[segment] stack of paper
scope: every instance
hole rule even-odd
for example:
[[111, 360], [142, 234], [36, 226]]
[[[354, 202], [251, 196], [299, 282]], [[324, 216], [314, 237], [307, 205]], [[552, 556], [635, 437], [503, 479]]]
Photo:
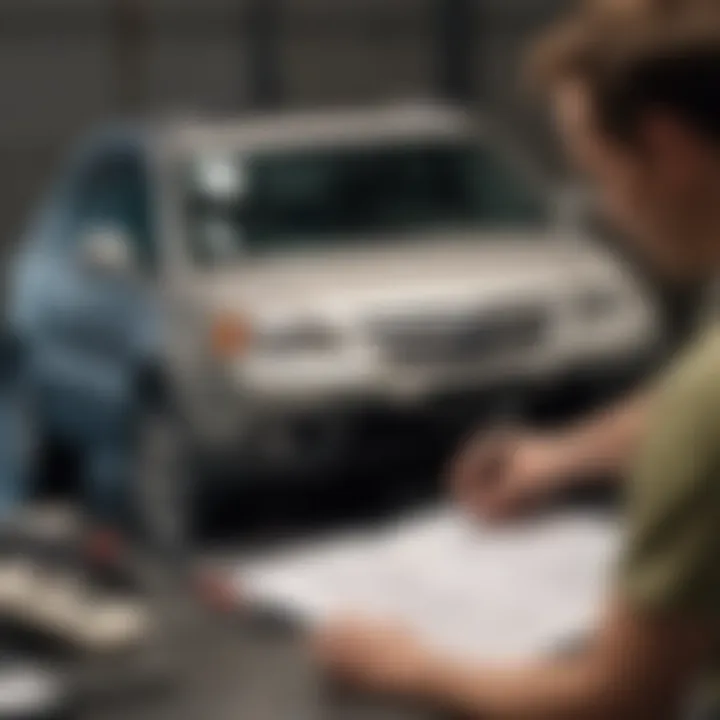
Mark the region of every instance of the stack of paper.
[[550, 652], [590, 630], [602, 605], [618, 541], [615, 523], [601, 516], [570, 514], [552, 516], [503, 527], [484, 527], [470, 522], [453, 510], [441, 508], [371, 532], [347, 535], [307, 547], [247, 561], [237, 571], [237, 581], [245, 597], [312, 623], [347, 614], [400, 622], [416, 630], [429, 644], [474, 659], [519, 659]]

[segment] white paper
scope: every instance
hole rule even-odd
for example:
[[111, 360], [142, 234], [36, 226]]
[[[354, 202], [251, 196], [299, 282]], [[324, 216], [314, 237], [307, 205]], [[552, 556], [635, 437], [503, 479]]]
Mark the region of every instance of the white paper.
[[344, 535], [312, 546], [243, 562], [237, 572], [237, 583], [245, 597], [297, 617], [309, 623], [326, 621], [337, 615], [354, 615], [404, 623], [435, 647], [475, 659], [524, 659], [548, 652], [590, 631], [603, 604], [608, 574], [616, 553], [617, 529], [613, 521], [588, 514], [555, 515], [499, 528], [475, 525], [451, 509], [440, 508], [370, 532]]

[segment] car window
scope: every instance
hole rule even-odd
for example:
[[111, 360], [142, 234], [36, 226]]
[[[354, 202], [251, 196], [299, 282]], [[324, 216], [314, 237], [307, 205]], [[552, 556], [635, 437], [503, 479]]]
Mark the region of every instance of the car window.
[[151, 212], [147, 172], [140, 155], [133, 150], [111, 151], [91, 161], [80, 174], [72, 193], [66, 236], [69, 243], [76, 243], [89, 230], [95, 228], [120, 230], [133, 244], [134, 253], [144, 267], [153, 267], [157, 259], [151, 224]]
[[381, 239], [394, 232], [419, 231], [458, 226], [490, 230], [546, 226], [550, 216], [545, 198], [530, 182], [491, 147], [458, 143], [405, 144], [389, 146], [257, 153], [233, 158], [199, 158], [191, 171], [186, 204], [194, 251], [200, 259], [256, 250], [261, 251], [296, 244], [336, 244], [357, 240], [363, 242]]

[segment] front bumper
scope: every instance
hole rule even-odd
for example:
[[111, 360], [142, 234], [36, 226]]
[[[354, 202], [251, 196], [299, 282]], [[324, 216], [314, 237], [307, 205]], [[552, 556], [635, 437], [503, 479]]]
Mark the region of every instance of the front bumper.
[[368, 473], [413, 467], [433, 468], [451, 451], [461, 436], [472, 428], [504, 421], [546, 423], [565, 421], [627, 391], [647, 374], [652, 362], [650, 355], [633, 355], [599, 363], [580, 363], [556, 373], [538, 376], [506, 377], [475, 385], [458, 383], [426, 388], [421, 392], [348, 392], [325, 395], [288, 396], [246, 393], [243, 413], [226, 417], [223, 430], [204, 440], [201, 447], [206, 466], [213, 469], [213, 474], [241, 476], [309, 475], [326, 476], [333, 473], [353, 471]]

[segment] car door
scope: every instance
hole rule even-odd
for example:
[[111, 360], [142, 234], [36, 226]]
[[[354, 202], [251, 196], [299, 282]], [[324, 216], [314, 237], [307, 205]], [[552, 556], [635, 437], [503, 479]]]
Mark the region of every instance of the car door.
[[154, 280], [157, 262], [148, 173], [142, 152], [129, 144], [105, 148], [89, 160], [79, 171], [69, 194], [56, 243], [57, 264], [52, 302], [45, 313], [44, 346], [37, 358], [41, 376], [47, 379], [45, 393], [52, 422], [63, 432], [88, 440], [108, 430], [108, 425], [116, 421], [128, 403], [137, 349], [154, 315]]

